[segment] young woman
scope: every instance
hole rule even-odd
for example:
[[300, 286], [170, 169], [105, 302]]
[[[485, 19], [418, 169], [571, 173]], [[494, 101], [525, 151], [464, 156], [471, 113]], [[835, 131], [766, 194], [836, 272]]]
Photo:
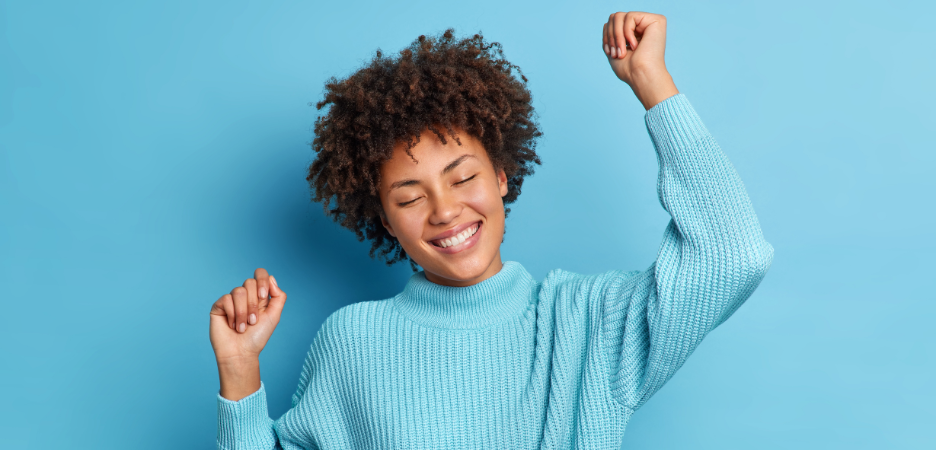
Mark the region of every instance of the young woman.
[[329, 316], [313, 340], [289, 411], [275, 421], [269, 417], [257, 359], [279, 320], [287, 295], [263, 268], [212, 306], [210, 332], [220, 374], [218, 447], [224, 449], [470, 448], [501, 449], [566, 448], [618, 449], [629, 417], [664, 385], [709, 332], [731, 316], [760, 283], [772, 261], [773, 249], [765, 240], [741, 180], [684, 95], [678, 92], [664, 64], [666, 21], [663, 16], [640, 12], [617, 12], [603, 25], [602, 44], [614, 74], [630, 87], [647, 110], [645, 120], [660, 163], [658, 188], [661, 204], [672, 215], [656, 260], [646, 271], [611, 271], [589, 277], [556, 269], [538, 282], [517, 262], [502, 262], [500, 252], [508, 203], [517, 199], [523, 179], [539, 161], [533, 149], [538, 132], [525, 83], [514, 77], [497, 44], [486, 44], [480, 35], [455, 42], [450, 30], [438, 38], [421, 37], [394, 59], [378, 54], [370, 64], [342, 81], [331, 79], [320, 107], [332, 105], [316, 124], [315, 159], [308, 176], [316, 201], [322, 201], [329, 215], [372, 243], [372, 251], [392, 262], [408, 261], [421, 267], [394, 298], [350, 304]]

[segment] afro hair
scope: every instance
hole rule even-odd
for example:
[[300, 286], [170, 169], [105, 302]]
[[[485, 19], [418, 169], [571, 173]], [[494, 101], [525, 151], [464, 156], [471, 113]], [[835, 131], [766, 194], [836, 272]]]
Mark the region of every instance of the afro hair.
[[370, 257], [378, 255], [390, 265], [407, 259], [415, 271], [416, 266], [396, 239], [387, 232], [381, 221], [382, 208], [378, 189], [381, 165], [391, 158], [395, 146], [405, 142], [408, 155], [423, 131], [430, 130], [444, 143], [446, 133], [460, 145], [455, 129], [464, 130], [482, 143], [496, 169], [503, 169], [507, 176], [508, 194], [503, 198], [505, 205], [516, 201], [525, 177], [532, 175], [539, 158], [535, 151], [536, 139], [541, 136], [531, 102], [533, 97], [526, 86], [527, 80], [519, 68], [505, 59], [500, 43], [486, 43], [481, 33], [456, 41], [451, 28], [438, 36], [420, 36], [394, 58], [386, 57], [378, 48], [374, 59], [342, 81], [332, 77], [326, 83], [324, 98], [315, 105], [318, 110], [330, 105], [326, 113], [316, 120], [312, 145], [316, 157], [309, 167], [307, 179], [310, 185], [313, 201], [322, 203], [326, 214], [341, 225], [355, 232], [358, 240], [372, 240]]

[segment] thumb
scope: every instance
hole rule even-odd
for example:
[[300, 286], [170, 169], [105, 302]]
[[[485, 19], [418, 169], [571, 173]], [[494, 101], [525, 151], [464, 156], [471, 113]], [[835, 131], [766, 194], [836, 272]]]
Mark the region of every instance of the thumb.
[[665, 50], [666, 34], [666, 24], [665, 19], [661, 16], [650, 14], [645, 14], [636, 18], [632, 31], [641, 34], [641, 39], [638, 45], [635, 34], [633, 38], [634, 43], [631, 43], [631, 47], [636, 51], [637, 45], [644, 48], [644, 53], [653, 53], [662, 56]]
[[270, 292], [271, 298], [268, 307], [278, 318], [281, 313], [285, 303], [287, 296], [278, 286], [276, 279], [270, 275], [269, 279], [271, 287]]

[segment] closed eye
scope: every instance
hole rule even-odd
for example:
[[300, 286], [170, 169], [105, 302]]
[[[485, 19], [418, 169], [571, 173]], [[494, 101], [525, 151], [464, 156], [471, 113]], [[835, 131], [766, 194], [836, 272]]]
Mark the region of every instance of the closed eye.
[[460, 181], [454, 184], [461, 184], [471, 180], [477, 176], [477, 173], [476, 175], [472, 175], [472, 176], [464, 180]]
[[418, 197], [414, 199], [406, 202], [400, 203], [398, 203], [398, 206], [403, 207], [412, 203], [419, 199], [419, 197]]

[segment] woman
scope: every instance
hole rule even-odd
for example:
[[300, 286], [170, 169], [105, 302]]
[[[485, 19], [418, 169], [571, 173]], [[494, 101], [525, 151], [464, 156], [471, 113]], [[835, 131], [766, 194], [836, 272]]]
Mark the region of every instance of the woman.
[[344, 80], [331, 80], [319, 108], [331, 104], [330, 112], [317, 122], [313, 148], [319, 153], [308, 174], [315, 196], [333, 218], [372, 242], [372, 250], [392, 263], [407, 261], [422, 268], [393, 299], [355, 303], [332, 313], [319, 331], [308, 354], [290, 410], [275, 422], [268, 414], [257, 358], [278, 322], [287, 295], [263, 268], [212, 306], [210, 332], [220, 374], [218, 447], [226, 449], [427, 448], [618, 448], [629, 417], [675, 373], [707, 333], [727, 319], [752, 293], [770, 266], [774, 250], [765, 240], [741, 180], [689, 103], [677, 90], [664, 65], [666, 18], [644, 12], [612, 13], [602, 32], [602, 45], [615, 75], [630, 86], [647, 111], [645, 120], [661, 164], [658, 186], [661, 204], [671, 215], [657, 259], [646, 271], [613, 271], [587, 276], [554, 269], [539, 283], [517, 262], [502, 262], [500, 252], [508, 203], [517, 199], [523, 180], [539, 162], [534, 150], [537, 129], [525, 84], [516, 79], [496, 44], [487, 45], [480, 35], [455, 42], [449, 30], [439, 39], [421, 37], [395, 59], [378, 54], [371, 64]]

